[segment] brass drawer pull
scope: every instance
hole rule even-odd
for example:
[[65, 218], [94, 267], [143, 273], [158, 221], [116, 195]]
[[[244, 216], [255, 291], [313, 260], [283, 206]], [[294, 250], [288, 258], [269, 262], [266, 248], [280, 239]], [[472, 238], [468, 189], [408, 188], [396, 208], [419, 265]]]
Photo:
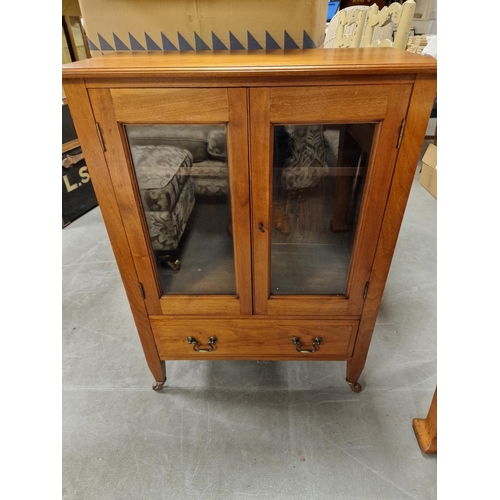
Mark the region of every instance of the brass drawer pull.
[[297, 352], [302, 353], [313, 353], [317, 351], [320, 344], [322, 344], [322, 338], [320, 337], [316, 337], [312, 343], [313, 349], [302, 349], [302, 343], [301, 343], [299, 338], [297, 337], [292, 337], [291, 341], [296, 347]]
[[189, 344], [194, 344], [193, 346], [193, 350], [199, 353], [205, 353], [212, 352], [215, 347], [215, 343], [219, 340], [214, 336], [210, 337], [209, 341], [208, 342], [209, 348], [207, 349], [200, 349], [200, 345], [197, 340], [193, 337], [190, 336], [186, 339]]

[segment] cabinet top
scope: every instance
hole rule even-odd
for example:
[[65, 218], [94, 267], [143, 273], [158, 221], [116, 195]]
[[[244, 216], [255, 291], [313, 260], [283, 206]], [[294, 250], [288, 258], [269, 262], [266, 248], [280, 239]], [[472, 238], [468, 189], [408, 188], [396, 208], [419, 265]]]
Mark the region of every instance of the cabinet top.
[[437, 73], [437, 59], [392, 48], [321, 49], [261, 52], [223, 53], [198, 53], [194, 52], [180, 53], [115, 53], [63, 65], [62, 73], [63, 79], [78, 78], [92, 79], [111, 78], [178, 78], [201, 77], [210, 79], [221, 77], [238, 77], [309, 76], [375, 75]]

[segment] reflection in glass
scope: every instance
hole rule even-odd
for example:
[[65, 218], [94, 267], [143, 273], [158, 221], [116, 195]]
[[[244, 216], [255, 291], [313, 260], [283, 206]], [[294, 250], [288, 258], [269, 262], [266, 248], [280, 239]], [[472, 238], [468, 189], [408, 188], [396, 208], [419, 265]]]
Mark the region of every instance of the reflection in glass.
[[162, 288], [164, 294], [236, 294], [227, 155], [226, 125], [125, 125], [142, 203]]
[[62, 64], [66, 64], [72, 62], [71, 54], [69, 49], [68, 42], [64, 29], [63, 27], [62, 30]]
[[82, 60], [88, 57], [85, 46], [80, 18], [76, 16], [70, 16], [69, 18], [71, 31], [77, 53], [76, 55], [78, 60]]
[[271, 295], [301, 294], [345, 294], [357, 224], [375, 126], [374, 124], [352, 124], [348, 125], [287, 125], [274, 127], [273, 190], [273, 229], [271, 239]]

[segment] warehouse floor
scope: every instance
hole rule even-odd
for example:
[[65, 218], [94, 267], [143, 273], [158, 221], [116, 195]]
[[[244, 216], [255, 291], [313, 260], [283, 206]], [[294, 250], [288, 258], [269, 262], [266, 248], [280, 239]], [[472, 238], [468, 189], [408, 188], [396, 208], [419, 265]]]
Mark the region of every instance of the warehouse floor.
[[178, 361], [166, 363], [168, 380], [161, 394], [151, 390], [153, 379], [147, 367], [98, 206], [63, 229], [63, 426], [62, 430], [63, 500], [196, 499], [339, 499], [434, 499], [437, 495], [436, 456], [422, 455], [412, 428], [412, 418], [425, 418], [436, 386], [436, 200], [418, 183], [418, 167], [364, 372], [360, 380], [364, 391], [355, 395], [345, 382], [345, 362], [272, 362]]

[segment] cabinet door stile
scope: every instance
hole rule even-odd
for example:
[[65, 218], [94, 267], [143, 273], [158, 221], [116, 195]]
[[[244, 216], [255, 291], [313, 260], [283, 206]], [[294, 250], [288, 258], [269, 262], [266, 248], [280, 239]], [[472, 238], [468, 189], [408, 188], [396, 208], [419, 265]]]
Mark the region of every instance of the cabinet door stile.
[[269, 101], [270, 91], [267, 87], [257, 89], [250, 89], [250, 154], [251, 176], [252, 216], [252, 266], [253, 272], [254, 302], [253, 306], [255, 314], [266, 314], [270, 287], [271, 209], [270, 199], [271, 195], [272, 159], [271, 128], [269, 116], [270, 100]]
[[228, 97], [229, 118], [228, 129], [228, 160], [231, 197], [232, 229], [234, 242], [236, 287], [240, 303], [240, 315], [252, 315], [251, 258], [250, 218], [250, 181], [248, 135], [247, 92], [245, 88], [227, 89]]

